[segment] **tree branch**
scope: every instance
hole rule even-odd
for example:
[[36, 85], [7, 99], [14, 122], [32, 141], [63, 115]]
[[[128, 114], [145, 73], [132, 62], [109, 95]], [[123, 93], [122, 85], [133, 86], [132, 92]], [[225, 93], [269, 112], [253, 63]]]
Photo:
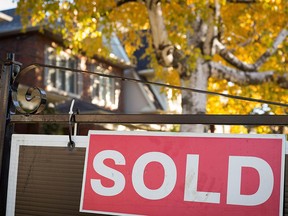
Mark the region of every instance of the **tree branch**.
[[258, 69], [262, 64], [266, 62], [268, 58], [272, 56], [275, 52], [280, 44], [284, 41], [287, 36], [288, 38], [288, 31], [285, 27], [284, 29], [282, 29], [278, 36], [276, 38], [271, 48], [270, 48], [264, 53], [262, 55], [255, 63], [255, 64]]
[[187, 64], [186, 59], [183, 53], [174, 46], [168, 38], [168, 35], [165, 24], [160, 0], [146, 0], [145, 2], [148, 13], [153, 41], [153, 45], [155, 50], [156, 57], [159, 64], [165, 67], [172, 67], [178, 70], [180, 74], [180, 76], [185, 77], [187, 72]]
[[145, 1], [148, 12], [148, 13], [153, 41], [153, 45], [156, 51], [157, 60], [158, 60], [161, 65], [166, 66], [172, 66], [173, 58], [174, 47], [168, 38], [168, 35], [164, 21], [163, 14], [161, 6], [161, 2], [157, 0], [147, 0]]
[[129, 2], [137, 2], [137, 0], [117, 0], [116, 3], [117, 8], [118, 7]]
[[256, 85], [257, 84], [262, 84], [262, 83], [274, 81], [273, 74], [274, 76], [274, 71], [256, 72], [257, 71], [251, 72], [247, 72], [243, 71], [233, 68], [225, 66], [219, 63], [214, 62], [210, 62], [209, 64], [211, 68], [211, 76], [220, 79], [225, 79], [239, 85], [244, 86], [250, 85], [252, 84]]
[[277, 83], [281, 88], [288, 89], [288, 76], [286, 72], [286, 75], [279, 76], [276, 81]]
[[266, 62], [268, 58], [274, 54], [278, 47], [284, 40], [288, 35], [288, 31], [285, 27], [279, 34], [272, 45], [266, 52], [261, 55], [257, 61], [253, 64], [249, 64], [244, 62], [240, 60], [234, 55], [230, 52], [227, 49], [219, 40], [215, 39], [215, 44], [218, 50], [219, 55], [229, 63], [240, 70], [248, 72], [254, 72], [258, 70], [260, 66], [261, 66]]

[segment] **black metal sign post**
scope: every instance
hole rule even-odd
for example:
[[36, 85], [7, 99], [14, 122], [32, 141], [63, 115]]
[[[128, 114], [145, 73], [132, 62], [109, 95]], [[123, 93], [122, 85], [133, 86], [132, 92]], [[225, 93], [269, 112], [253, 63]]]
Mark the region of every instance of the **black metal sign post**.
[[5, 215], [6, 211], [7, 193], [8, 177], [9, 169], [10, 155], [11, 139], [13, 131], [13, 124], [10, 123], [10, 115], [14, 112], [12, 106], [11, 92], [11, 88], [13, 81], [14, 75], [19, 71], [16, 71], [20, 69], [19, 64], [14, 61], [14, 54], [9, 53], [5, 62], [3, 63], [0, 76], [0, 97], [1, 101], [0, 110], [0, 215]]

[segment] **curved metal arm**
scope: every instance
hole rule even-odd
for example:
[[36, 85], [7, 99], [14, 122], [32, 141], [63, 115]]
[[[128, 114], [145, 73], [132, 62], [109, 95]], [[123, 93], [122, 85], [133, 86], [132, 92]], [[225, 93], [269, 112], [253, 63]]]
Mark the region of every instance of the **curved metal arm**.
[[221, 96], [238, 100], [242, 100], [254, 102], [263, 103], [284, 107], [288, 107], [288, 104], [278, 102], [259, 99], [253, 98], [244, 97], [236, 95], [233, 95], [216, 92], [197, 89], [161, 83], [146, 81], [140, 79], [136, 79], [127, 77], [118, 76], [107, 74], [100, 73], [98, 72], [86, 71], [78, 69], [68, 68], [56, 66], [37, 63], [35, 63], [29, 66], [28, 66], [19, 72], [16, 76], [14, 82], [12, 86], [12, 94], [13, 102], [16, 108], [20, 113], [25, 114], [38, 114], [44, 110], [47, 102], [47, 98], [46, 93], [43, 89], [36, 87], [28, 89], [25, 95], [26, 102], [30, 102], [35, 98], [31, 96], [34, 90], [38, 90], [40, 100], [38, 106], [34, 109], [32, 111], [24, 110], [19, 102], [17, 98], [17, 91], [20, 79], [28, 72], [38, 67], [47, 68], [61, 69], [78, 73], [83, 73], [96, 75], [110, 78], [119, 79], [123, 81], [128, 81], [158, 86], [176, 89], [189, 91], [204, 94], [214, 95]]
[[[25, 100], [29, 103], [33, 102], [35, 106], [35, 100], [34, 102], [35, 97], [40, 99], [38, 103], [35, 108], [31, 110], [25, 109], [24, 110], [22, 106], [18, 99], [18, 89], [21, 78], [27, 74], [30, 71], [38, 67], [38, 65], [30, 65], [19, 72], [16, 76], [13, 82], [12, 87], [12, 101], [17, 111], [23, 114], [36, 114], [40, 113], [45, 109], [47, 101], [47, 97], [46, 92], [42, 89], [38, 87], [29, 87], [26, 92], [25, 96]], [[38, 91], [38, 96], [32, 96], [32, 95], [34, 91]]]

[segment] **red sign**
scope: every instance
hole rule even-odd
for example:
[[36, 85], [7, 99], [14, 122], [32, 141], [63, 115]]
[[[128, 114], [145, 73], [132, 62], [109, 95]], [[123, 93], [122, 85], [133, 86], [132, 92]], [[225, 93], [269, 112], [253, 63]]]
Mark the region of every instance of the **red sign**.
[[85, 168], [83, 178], [80, 212], [101, 213], [116, 215], [166, 215], [220, 216], [242, 215], [249, 216], [277, 216], [282, 215], [284, 159], [285, 153], [284, 136], [275, 135], [247, 136], [201, 135], [174, 133], [145, 133], [140, 134], [130, 133], [120, 134], [116, 132], [104, 133], [100, 134], [95, 132], [90, 134], [90, 139], [86, 154]]

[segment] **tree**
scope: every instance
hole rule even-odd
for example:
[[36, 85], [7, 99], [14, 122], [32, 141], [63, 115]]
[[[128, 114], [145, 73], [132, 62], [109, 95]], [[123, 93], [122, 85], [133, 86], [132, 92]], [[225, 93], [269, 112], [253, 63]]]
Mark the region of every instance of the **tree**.
[[[48, 25], [54, 29], [56, 33], [61, 33], [67, 46], [76, 52], [81, 50], [90, 55], [107, 55], [108, 51], [103, 47], [102, 35], [116, 34], [122, 40], [128, 54], [132, 57], [133, 52], [143, 45], [140, 38], [146, 37], [149, 44], [145, 54], [151, 58], [151, 67], [155, 68], [158, 76], [170, 83], [203, 90], [212, 90], [247, 96], [275, 100], [279, 102], [287, 103], [288, 99], [282, 95], [287, 95], [288, 83], [287, 75], [288, 45], [287, 0], [228, 1], [224, 0], [178, 0], [172, 1], [150, 0], [109, 0], [105, 1], [97, 0], [39, 0], [35, 1], [25, 0], [19, 0], [18, 11], [22, 17], [24, 24], [29, 24], [30, 19], [33, 25]], [[223, 104], [219, 98], [209, 97], [207, 106], [207, 95], [184, 91], [182, 91], [182, 109], [184, 114], [223, 113], [235, 113], [235, 107], [239, 108], [238, 113], [250, 113], [257, 104], [249, 105], [243, 109], [245, 103], [228, 100]], [[182, 126], [182, 131], [203, 131], [203, 125], [193, 126]], [[275, 113], [284, 113], [283, 108], [273, 107]], [[211, 109], [211, 103], [221, 105]], [[163, 72], [162, 67], [170, 69]], [[271, 87], [275, 93], [271, 95]]]

